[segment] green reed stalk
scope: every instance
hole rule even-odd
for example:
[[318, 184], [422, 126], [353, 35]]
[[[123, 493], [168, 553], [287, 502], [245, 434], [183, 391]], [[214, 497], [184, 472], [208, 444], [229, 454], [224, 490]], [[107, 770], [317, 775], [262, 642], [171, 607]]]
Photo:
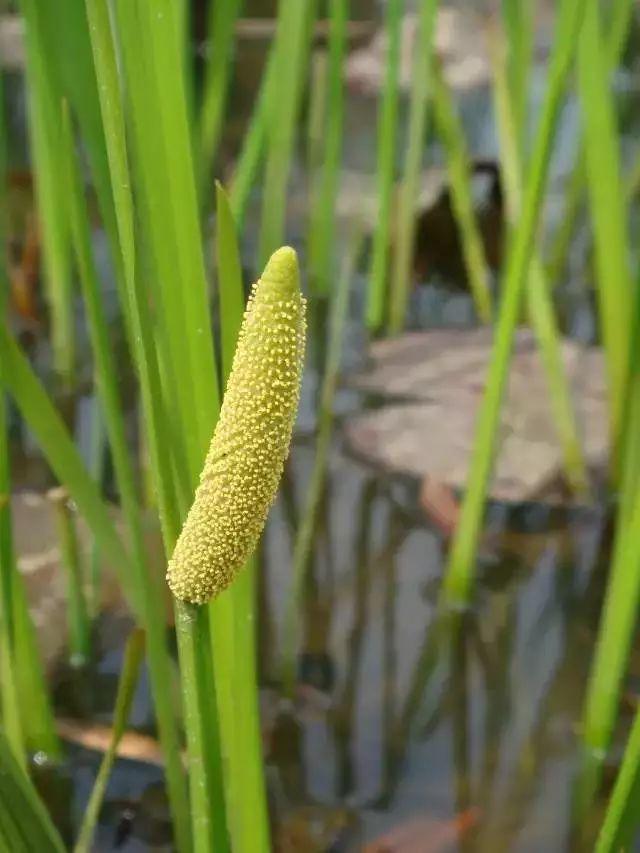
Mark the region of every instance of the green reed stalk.
[[[146, 62], [146, 77], [142, 67], [137, 68], [140, 81], [147, 84], [147, 111], [139, 120], [153, 122], [153, 115], [161, 143], [154, 142], [160, 152], [159, 163], [167, 177], [167, 193], [162, 208], [172, 228], [172, 270], [162, 267], [156, 271], [162, 276], [168, 276], [183, 302], [183, 310], [167, 319], [173, 335], [179, 330], [185, 335], [188, 357], [188, 370], [177, 371], [179, 385], [191, 381], [193, 385], [193, 403], [187, 407], [188, 399], [180, 399], [181, 408], [192, 417], [191, 429], [186, 432], [191, 483], [195, 485], [220, 405], [209, 313], [208, 290], [205, 273], [188, 114], [185, 98], [185, 84], [176, 23], [176, 11], [171, 0], [137, 0], [132, 4], [119, 3], [120, 13], [124, 18], [124, 5], [134, 5], [136, 13], [128, 18], [129, 27], [138, 39], [137, 47], [141, 66]], [[141, 157], [151, 156], [150, 144], [136, 153]], [[127, 77], [130, 86], [135, 85], [136, 74]], [[131, 32], [124, 33], [121, 26], [120, 35], [131, 37]], [[147, 51], [140, 51], [140, 45], [147, 43]]]
[[[551, 292], [540, 257], [534, 249], [531, 259], [527, 295], [529, 318], [535, 332], [549, 389], [553, 417], [563, 451], [564, 464], [568, 482], [576, 493], [583, 495], [589, 492], [588, 475], [569, 387], [562, 357], [560, 335], [555, 316]], [[500, 141], [502, 176], [507, 198], [507, 214], [512, 232], [516, 228], [521, 209], [522, 197], [522, 158], [515, 109], [515, 88], [509, 84], [501, 34], [497, 33], [492, 49], [494, 77], [493, 93]]]
[[[16, 761], [22, 766], [26, 766], [25, 742], [20, 704], [19, 688], [15, 672], [16, 659], [12, 654], [14, 643], [13, 618], [13, 591], [15, 566], [11, 539], [10, 500], [8, 492], [3, 492], [0, 507], [0, 569], [1, 573], [0, 598], [0, 704], [2, 723], [9, 743]], [[0, 417], [2, 433], [2, 480], [5, 481], [6, 439], [6, 423], [4, 394], [0, 399]]]
[[[2, 713], [5, 729], [18, 761], [22, 760], [25, 747], [33, 753], [38, 752], [55, 762], [61, 757], [61, 750], [33, 623], [29, 612], [23, 580], [18, 570], [13, 540], [11, 510], [11, 470], [6, 396], [3, 389], [0, 393], [0, 644], [0, 683], [2, 687]], [[0, 324], [5, 324], [9, 290], [6, 233], [6, 193], [0, 196]], [[7, 166], [6, 133], [2, 77], [0, 72], [0, 185], [5, 186]], [[2, 375], [2, 363], [0, 363], [0, 380]]]
[[[180, 528], [181, 512], [174, 489], [172, 458], [164, 416], [158, 364], [148, 303], [136, 265], [133, 204], [125, 136], [124, 115], [107, 9], [103, 2], [99, 8], [94, 0], [86, 0], [102, 11], [100, 32], [92, 30], [92, 41], [100, 87], [102, 116], [105, 128], [120, 241], [122, 268], [134, 326], [135, 356], [140, 383], [166, 553], [171, 554]], [[189, 776], [191, 796], [191, 821], [194, 850], [226, 849], [227, 845], [217, 737], [217, 710], [208, 639], [209, 629], [206, 609], [176, 604], [176, 629], [180, 658], [189, 759]], [[146, 43], [143, 37], [151, 10], [142, 3], [117, 5], [120, 38], [134, 39], [137, 33], [139, 45]], [[168, 51], [157, 50], [157, 64], [162, 56], [167, 67], [162, 74], [181, 76], [173, 14], [163, 6], [170, 27], [169, 32], [155, 32], [151, 45], [152, 52], [162, 41]], [[184, 187], [180, 207], [191, 206], [188, 222], [195, 219], [195, 230], [181, 250], [195, 250], [196, 279], [203, 261], [199, 242], [194, 248], [193, 241], [199, 234], [194, 180], [190, 189]], [[196, 386], [201, 377], [210, 387], [211, 397], [200, 411], [200, 424], [217, 400], [212, 371], [209, 377], [199, 375], [212, 365], [212, 350], [199, 366], [189, 365]], [[201, 288], [198, 300], [204, 297], [204, 309], [194, 323], [189, 313], [190, 338], [211, 341], [205, 290]], [[181, 850], [191, 849], [187, 836], [187, 809], [174, 809], [174, 822]], [[198, 428], [190, 432], [190, 458], [195, 457], [193, 443], [201, 444]], [[182, 84], [174, 82], [168, 102], [180, 101]], [[186, 129], [183, 125], [169, 134], [184, 146]], [[151, 68], [151, 57], [140, 51], [141, 71]], [[186, 109], [183, 98], [175, 121], [184, 122]], [[163, 200], [170, 218], [174, 200], [169, 196]], [[190, 158], [180, 173], [187, 183]], [[153, 153], [139, 150], [138, 157]], [[187, 381], [187, 374], [181, 374], [179, 379]], [[165, 113], [167, 123], [172, 118]]]
[[147, 271], [147, 281], [153, 281], [157, 302], [157, 358], [162, 393], [157, 403], [160, 409], [160, 400], [165, 400], [161, 417], [166, 421], [171, 440], [175, 489], [184, 511], [189, 504], [192, 478], [196, 476], [198, 460], [187, 450], [188, 436], [193, 433], [193, 419], [184, 415], [195, 407], [195, 389], [190, 367], [185, 306], [180, 287], [176, 287], [174, 274], [177, 264], [173, 245], [174, 237], [170, 219], [165, 208], [170, 192], [162, 150], [156, 143], [155, 106], [149, 96], [154, 87], [148, 56], [139, 50], [139, 40], [142, 26], [136, 3], [117, 3], [116, 8], [123, 74], [129, 82], [127, 89], [131, 131], [130, 136], [132, 155], [131, 174], [136, 192], [136, 217], [145, 238], [136, 245], [138, 269]]
[[[595, 654], [590, 674], [584, 711], [583, 736], [583, 750], [574, 795], [575, 813], [579, 820], [586, 814], [596, 794], [601, 779], [604, 759], [611, 740], [619, 705], [620, 694], [636, 627], [638, 602], [640, 598], [640, 583], [638, 537], [640, 526], [640, 490], [639, 486], [640, 452], [636, 438], [640, 424], [640, 371], [636, 359], [631, 359], [621, 449], [622, 456], [620, 494], [611, 567], [604, 603]], [[632, 336], [632, 352], [636, 351], [640, 334], [640, 302], [636, 289]]]
[[69, 638], [69, 662], [74, 667], [84, 667], [91, 657], [91, 628], [85, 595], [83, 574], [75, 520], [69, 505], [69, 493], [62, 487], [58, 487], [47, 493], [53, 509], [60, 551], [61, 563], [66, 574], [66, 578]]
[[210, 4], [208, 27], [208, 53], [205, 73], [203, 94], [199, 120], [200, 171], [204, 184], [208, 184], [217, 153], [228, 97], [229, 84], [231, 78], [235, 25], [242, 6], [242, 0], [231, 0], [231, 2], [214, 2]]
[[631, 204], [636, 198], [640, 190], [640, 154], [635, 159], [625, 181], [627, 189], [626, 195], [628, 204]]
[[585, 125], [585, 151], [590, 204], [594, 233], [599, 311], [609, 386], [610, 426], [614, 471], [620, 460], [618, 455], [629, 366], [632, 285], [629, 266], [629, 251], [625, 197], [620, 188], [622, 179], [616, 117], [610, 90], [610, 68], [601, 31], [599, 5], [597, 0], [589, 0], [579, 45], [578, 78]]
[[637, 827], [639, 820], [637, 805], [640, 794], [640, 710], [635, 716], [622, 762], [595, 847], [595, 853], [613, 853], [632, 849], [634, 831]]
[[13, 641], [14, 673], [17, 684], [20, 705], [21, 723], [27, 747], [31, 753], [40, 752], [47, 760], [57, 762], [62, 758], [62, 749], [56, 730], [54, 716], [34, 625], [29, 610], [24, 584], [17, 571], [13, 591]]
[[348, 3], [344, 0], [331, 0], [327, 92], [327, 108], [325, 112], [324, 135], [324, 146], [321, 159], [322, 163], [315, 174], [311, 203], [309, 241], [309, 264], [311, 285], [316, 293], [325, 294], [329, 291], [334, 267], [335, 207], [341, 162], [344, 115], [344, 95], [343, 70], [346, 51], [346, 34], [348, 15]]
[[306, 75], [306, 62], [308, 58], [311, 28], [315, 19], [315, 2], [294, 4], [281, 0], [279, 7], [276, 37], [276, 71], [277, 85], [269, 90], [268, 147], [261, 217], [259, 248], [259, 267], [263, 266], [271, 253], [283, 242], [286, 216], [286, 195], [298, 119]]
[[520, 145], [524, 145], [526, 138], [526, 127], [531, 65], [535, 41], [535, 4], [523, 3], [518, 0], [502, 0], [502, 13], [508, 49], [508, 77], [512, 94], [514, 119]]
[[[55, 723], [36, 639], [34, 626], [28, 609], [23, 580], [18, 570], [13, 540], [11, 509], [11, 467], [6, 394], [3, 389], [0, 393], [0, 690], [3, 725], [17, 762], [23, 764], [26, 748], [32, 752], [40, 752], [50, 760], [59, 760], [61, 753], [60, 745], [55, 729]], [[0, 196], [0, 323], [5, 325], [9, 291], [6, 231], [6, 194]], [[0, 72], [0, 186], [6, 186], [7, 161], [6, 134], [2, 78]], [[0, 362], [0, 378], [3, 372]]]
[[402, 15], [404, 6], [402, 0], [389, 0], [386, 7], [385, 29], [387, 41], [387, 47], [384, 84], [379, 105], [377, 140], [377, 191], [379, 208], [377, 222], [373, 238], [369, 285], [367, 295], [366, 320], [368, 328], [373, 332], [380, 330], [384, 324], [385, 314], [393, 189], [396, 162], [397, 130], [399, 103], [399, 81], [400, 47]]
[[[71, 496], [88, 525], [105, 556], [116, 570], [122, 587], [130, 601], [135, 605], [126, 569], [128, 557], [116, 532], [110, 515], [62, 420], [24, 356], [4, 325], [0, 323], [0, 362], [3, 368], [0, 380], [13, 398], [34, 435], [58, 480], [65, 483]], [[40, 749], [55, 759], [60, 756], [60, 746], [56, 735], [41, 667], [39, 663], [37, 643], [28, 610], [26, 596], [22, 584], [16, 583], [13, 588], [14, 602], [13, 616], [15, 640], [16, 672], [20, 694], [24, 702], [23, 719], [29, 745]]]
[[465, 496], [459, 524], [455, 535], [444, 585], [444, 598], [450, 604], [467, 604], [471, 591], [473, 561], [484, 511], [485, 498], [494, 460], [501, 405], [509, 368], [514, 333], [520, 314], [522, 297], [531, 258], [550, 161], [554, 133], [577, 38], [587, 0], [563, 0], [560, 7], [553, 53], [551, 58], [547, 86], [539, 126], [535, 136], [528, 179], [524, 192], [521, 222], [509, 248], [502, 290], [502, 298], [484, 395], [479, 412]]
[[14, 672], [15, 666], [11, 656], [11, 638], [8, 631], [8, 621], [4, 613], [9, 612], [3, 605], [3, 612], [0, 618], [0, 688], [0, 708], [3, 728], [15, 759], [20, 766], [26, 769], [26, 762], [25, 743], [19, 703], [18, 687]]
[[213, 850], [231, 850], [225, 807], [225, 798], [217, 706], [217, 688], [214, 677], [209, 640], [211, 630], [207, 608], [177, 601], [174, 605], [184, 704], [188, 754], [192, 828], [194, 849], [198, 853]]
[[259, 92], [248, 129], [244, 135], [242, 147], [236, 163], [230, 190], [230, 202], [234, 218], [240, 230], [244, 221], [250, 193], [254, 185], [259, 166], [264, 156], [266, 148], [268, 119], [277, 84], [277, 43], [275, 39], [271, 47]]
[[137, 262], [134, 234], [134, 212], [125, 135], [124, 115], [108, 8], [104, 0], [86, 0], [95, 66], [99, 82], [100, 102], [104, 127], [118, 234], [118, 254], [115, 259], [118, 278], [124, 279], [120, 288], [131, 324], [131, 335], [139, 378], [155, 487], [159, 499], [160, 519], [165, 541], [176, 535], [179, 523], [174, 506], [174, 484], [169, 455], [164, 455], [169, 439], [162, 404], [162, 396], [157, 357], [153, 343], [151, 318], [148, 298], [136, 268]]
[[221, 344], [222, 366], [225, 387], [230, 372], [245, 308], [245, 303], [240, 252], [235, 223], [229, 198], [222, 185], [216, 181], [216, 268], [218, 276], [219, 309], [221, 318]]
[[435, 123], [444, 145], [452, 197], [453, 207], [462, 238], [462, 248], [470, 287], [477, 313], [482, 322], [490, 322], [492, 313], [492, 304], [489, 279], [490, 275], [481, 234], [475, 214], [472, 192], [470, 161], [463, 129], [449, 90], [436, 59], [432, 64], [432, 88]]
[[13, 338], [4, 326], [0, 324], [0, 360], [3, 365], [1, 380], [21, 411], [24, 418], [36, 437], [58, 480], [64, 482], [79, 511], [92, 529], [105, 554], [120, 574], [120, 579], [124, 589], [129, 592], [130, 586], [124, 567], [127, 563], [127, 556], [104, 502], [87, 472], [74, 443], [70, 437], [60, 416]]
[[[189, 469], [186, 473], [192, 488], [197, 481], [219, 408], [219, 395], [209, 315], [208, 291], [204, 273], [204, 264], [183, 73], [172, 0], [160, 2], [162, 16], [157, 14], [157, 2], [137, 0], [133, 16], [127, 18], [138, 44], [149, 38], [149, 50], [141, 59], [146, 62], [147, 81], [153, 94], [151, 102], [160, 118], [160, 132], [164, 142], [161, 162], [168, 179], [168, 191], [161, 208], [173, 228], [174, 270], [163, 269], [184, 302], [184, 314], [166, 317], [172, 335], [183, 334], [187, 343], [188, 367], [176, 372], [178, 384], [193, 382], [193, 405], [179, 400], [183, 422], [191, 418], [192, 426], [184, 432]], [[226, 653], [226, 645], [216, 644], [214, 662], [211, 657], [209, 616], [207, 610], [175, 602], [176, 624], [185, 710], [189, 759], [193, 841], [196, 850], [226, 849], [228, 845], [217, 716], [214, 668]], [[159, 363], [167, 365], [171, 357], [158, 340]], [[171, 554], [176, 539], [174, 535], [164, 541], [167, 555]], [[136, 152], [138, 159], [149, 155], [149, 146]], [[124, 20], [126, 3], [120, 3], [120, 20]], [[175, 506], [176, 516], [184, 521], [184, 511]]]
[[65, 846], [30, 778], [16, 760], [4, 733], [0, 730], [0, 849], [14, 853], [27, 853], [34, 850], [40, 853], [64, 853]]
[[338, 379], [344, 334], [344, 329], [348, 311], [350, 288], [362, 246], [362, 229], [358, 226], [348, 245], [341, 272], [332, 297], [329, 333], [323, 379], [320, 389], [315, 458], [295, 538], [292, 562], [292, 586], [287, 599], [283, 628], [283, 649], [282, 653], [283, 681], [288, 691], [292, 692], [295, 676], [295, 657], [299, 632], [299, 616], [319, 507], [327, 475], [327, 462], [331, 444], [334, 417], [333, 405]]
[[[569, 252], [575, 232], [580, 208], [585, 195], [585, 186], [587, 181], [585, 139], [583, 135], [578, 144], [574, 167], [568, 180], [565, 198], [563, 215], [553, 240], [547, 265], [549, 279], [554, 283], [560, 281], [565, 271]], [[610, 72], [614, 71], [619, 65], [628, 36], [633, 16], [634, 5], [633, 0], [613, 0], [606, 43], [606, 59]]]
[[[0, 391], [0, 702], [1, 714], [7, 737], [17, 761], [22, 764], [25, 756], [17, 685], [14, 674], [14, 661], [11, 654], [13, 643], [13, 588], [16, 581], [11, 522], [10, 495], [10, 461], [6, 401], [4, 393]], [[8, 279], [7, 208], [5, 192], [0, 198], [0, 311], [4, 322], [10, 284]], [[0, 70], [0, 186], [7, 187], [7, 136], [6, 132], [3, 76]]]
[[[0, 707], [3, 726], [15, 757], [21, 765], [25, 765], [25, 741], [23, 733], [22, 716], [19, 703], [19, 690], [15, 672], [16, 659], [12, 657], [12, 649], [14, 644], [12, 594], [14, 566], [12, 544], [9, 538], [11, 534], [9, 513], [10, 501], [8, 493], [3, 493], [0, 505], [0, 569], [2, 573], [0, 591]], [[4, 396], [0, 403], [3, 432], [5, 427]]]
[[29, 83], [29, 113], [32, 153], [36, 177], [36, 191], [43, 252], [47, 301], [50, 313], [54, 370], [67, 386], [73, 383], [75, 371], [75, 338], [72, 281], [70, 271], [70, 246], [64, 218], [59, 216], [59, 210], [64, 201], [64, 191], [58, 166], [60, 155], [59, 124], [56, 120], [59, 95], [55, 88], [55, 81], [45, 65], [46, 52], [37, 12], [31, 0], [22, 0], [22, 9], [26, 24], [27, 71]]
[[124, 659], [119, 678], [109, 745], [103, 757], [85, 812], [74, 849], [74, 853], [91, 853], [93, 838], [112, 769], [116, 759], [118, 746], [126, 728], [144, 656], [144, 648], [145, 634], [140, 630], [134, 630], [129, 637], [125, 648]]
[[[90, 473], [99, 488], [101, 488], [105, 456], [105, 445], [106, 439], [102, 415], [100, 407], [96, 402], [91, 423], [88, 457], [89, 455], [88, 468]], [[90, 548], [88, 574], [88, 606], [91, 619], [95, 619], [99, 613], [100, 603], [101, 569], [100, 565], [101, 555], [96, 542], [92, 540]]]
[[410, 288], [411, 268], [415, 241], [416, 205], [427, 130], [429, 80], [432, 61], [434, 26], [439, 3], [435, 0], [422, 0], [419, 9], [419, 19], [414, 54], [408, 128], [408, 140], [404, 166], [404, 173], [400, 190], [397, 220], [396, 242], [393, 260], [392, 285], [389, 318], [389, 330], [392, 334], [400, 332], [404, 325]]
[[[620, 443], [620, 451], [623, 462], [619, 490], [620, 498], [618, 524], [622, 529], [627, 525], [630, 518], [633, 500], [640, 481], [640, 444], [635, 440], [640, 426], [640, 364], [637, 359], [631, 357], [625, 400], [625, 409], [623, 417], [623, 432]], [[633, 319], [631, 335], [631, 353], [636, 353], [640, 344], [640, 303], [637, 272], [636, 275], [636, 286], [634, 295], [635, 315]]]
[[324, 49], [314, 51], [311, 57], [311, 63], [309, 77], [309, 92], [306, 125], [306, 168], [312, 180], [315, 176], [322, 162], [322, 142], [324, 134], [324, 126], [327, 113], [328, 63], [327, 53]]
[[620, 689], [636, 624], [638, 602], [640, 598], [640, 573], [638, 569], [640, 558], [640, 491], [636, 488], [633, 496], [623, 496], [623, 500], [632, 500], [627, 524], [618, 528], [614, 545], [610, 575], [605, 598], [594, 659], [589, 680], [583, 720], [583, 754], [574, 794], [575, 816], [578, 826], [582, 823], [593, 801], [602, 777], [603, 764], [612, 736], [617, 712]]
[[[219, 700], [219, 712], [222, 726], [223, 749], [228, 735], [233, 743], [225, 783], [229, 790], [228, 800], [231, 806], [233, 849], [247, 853], [267, 853], [270, 849], [270, 832], [264, 773], [256, 668], [255, 600], [255, 556], [242, 570], [234, 584], [210, 605], [213, 627], [223, 611], [222, 627], [227, 630], [231, 627], [233, 641], [226, 640], [233, 653], [224, 659], [225, 671], [216, 670], [220, 686], [218, 697], [225, 696], [226, 708]], [[221, 324], [221, 347], [223, 376], [225, 385], [230, 372], [244, 311], [244, 298], [239, 247], [229, 199], [219, 183], [216, 188], [216, 256]], [[221, 642], [213, 629], [212, 643]]]
[[[177, 816], [176, 837], [180, 843], [180, 808], [186, 813], [186, 792], [180, 760], [180, 742], [171, 691], [166, 690], [173, 674], [165, 637], [166, 621], [162, 589], [152, 576], [146, 553], [135, 471], [129, 454], [116, 364], [110, 342], [110, 333], [102, 299], [99, 277], [93, 256], [84, 195], [75, 159], [72, 131], [69, 116], [65, 112], [63, 119], [66, 154], [65, 170], [68, 199], [69, 218], [95, 362], [97, 387], [112, 455], [117, 482], [132, 549], [131, 569], [133, 589], [147, 638], [150, 677], [160, 739], [165, 757], [167, 783], [172, 809]], [[101, 29], [108, 23], [101, 15], [106, 9], [95, 2], [91, 10], [92, 34], [95, 39], [106, 38], [108, 34]]]
[[[65, 97], [69, 102], [80, 127], [84, 147], [93, 178], [97, 198], [106, 231], [115, 249], [115, 222], [103, 128], [101, 123], [98, 91], [89, 35], [85, 4], [76, 0], [58, 0], [54, 3], [28, 1], [30, 8], [30, 15], [37, 24], [37, 31], [42, 45], [47, 77], [50, 77], [56, 93], [53, 109], [53, 126], [57, 126], [61, 98]], [[31, 24], [30, 18], [27, 22], [28, 29]]]
[[0, 68], [0, 179], [5, 190], [0, 198], [0, 306], [4, 312], [5, 305], [8, 298], [10, 287], [9, 276], [8, 233], [8, 203], [6, 189], [8, 185], [8, 135], [6, 121], [4, 87], [4, 73]]

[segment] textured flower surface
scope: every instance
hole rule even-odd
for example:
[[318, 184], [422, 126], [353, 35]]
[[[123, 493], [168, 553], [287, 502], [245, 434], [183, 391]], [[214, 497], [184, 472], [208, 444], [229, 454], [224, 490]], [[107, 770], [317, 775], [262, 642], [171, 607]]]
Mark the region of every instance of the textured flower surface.
[[277, 490], [288, 452], [298, 405], [305, 341], [305, 301], [300, 292], [297, 256], [293, 249], [285, 246], [274, 253], [249, 297], [219, 418], [192, 505], [168, 566], [167, 579], [173, 594], [181, 600], [199, 604], [205, 603], [227, 587], [255, 548]]

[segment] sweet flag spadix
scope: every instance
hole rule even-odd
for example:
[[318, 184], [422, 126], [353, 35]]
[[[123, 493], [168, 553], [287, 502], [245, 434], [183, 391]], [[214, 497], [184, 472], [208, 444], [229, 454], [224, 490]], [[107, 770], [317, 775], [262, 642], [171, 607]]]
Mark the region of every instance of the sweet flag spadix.
[[221, 410], [193, 502], [169, 563], [167, 579], [174, 596], [190, 603], [203, 604], [220, 593], [230, 584], [257, 544], [279, 484], [289, 447], [298, 405], [305, 344], [306, 306], [300, 291], [299, 272], [296, 252], [284, 246], [272, 255], [261, 277], [253, 287], [246, 309]]

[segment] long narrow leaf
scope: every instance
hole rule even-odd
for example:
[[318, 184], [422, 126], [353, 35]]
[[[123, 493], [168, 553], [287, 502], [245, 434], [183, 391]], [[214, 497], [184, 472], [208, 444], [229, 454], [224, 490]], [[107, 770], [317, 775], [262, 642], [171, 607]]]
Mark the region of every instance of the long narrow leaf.
[[418, 27], [414, 49], [413, 80], [411, 93], [407, 149], [405, 158], [404, 171], [399, 200], [397, 236], [393, 262], [393, 271], [389, 323], [389, 330], [393, 333], [399, 332], [404, 324], [408, 298], [416, 227], [416, 205], [427, 127], [429, 70], [432, 66], [432, 57], [435, 23], [439, 0], [421, 0]]
[[[587, 469], [581, 444], [569, 385], [562, 357], [560, 335], [554, 311], [551, 291], [540, 256], [535, 250], [532, 255], [527, 292], [527, 302], [529, 315], [537, 340], [546, 376], [554, 422], [563, 451], [564, 465], [568, 481], [577, 494], [584, 495], [589, 491]], [[506, 190], [508, 218], [512, 229], [516, 227], [520, 213], [522, 194], [523, 159], [515, 109], [515, 96], [511, 94], [507, 76], [507, 67], [499, 33], [493, 47], [494, 88], [494, 100], [501, 147], [501, 167], [504, 185]]]
[[26, 23], [27, 68], [29, 83], [29, 108], [32, 154], [35, 167], [39, 219], [42, 237], [46, 290], [51, 322], [54, 369], [66, 384], [72, 384], [75, 364], [73, 294], [70, 264], [70, 242], [65, 217], [60, 215], [64, 197], [64, 190], [58, 166], [60, 149], [59, 123], [56, 119], [61, 91], [56, 85], [57, 78], [45, 63], [50, 54], [43, 36], [42, 10], [31, 0], [24, 0], [22, 5]]
[[377, 190], [379, 209], [373, 243], [366, 314], [367, 326], [372, 331], [380, 330], [384, 322], [386, 298], [391, 216], [392, 193], [395, 170], [397, 125], [399, 98], [398, 93], [401, 27], [403, 0], [389, 0], [386, 7], [385, 29], [387, 42], [386, 51], [385, 79], [379, 109], [377, 139]]
[[268, 149], [261, 216], [259, 255], [259, 267], [263, 266], [270, 254], [284, 241], [287, 189], [298, 117], [306, 74], [306, 61], [308, 54], [310, 23], [314, 17], [316, 0], [310, 0], [306, 3], [290, 3], [280, 0], [276, 41], [276, 59], [278, 87], [267, 90], [270, 97], [268, 128]]
[[514, 333], [520, 314], [522, 297], [535, 237], [549, 165], [554, 132], [575, 47], [587, 0], [565, 0], [560, 6], [556, 37], [542, 113], [533, 148], [528, 179], [525, 190], [521, 221], [510, 248], [504, 277], [502, 300], [496, 328], [485, 393], [480, 409], [462, 513], [453, 544], [444, 587], [444, 597], [449, 603], [466, 604], [470, 596], [473, 562], [483, 515], [487, 488], [493, 466], [496, 449], [496, 438], [503, 395], [509, 368]]
[[3, 365], [2, 381], [20, 409], [25, 420], [36, 436], [44, 454], [59, 480], [66, 484], [72, 497], [110, 562], [118, 572], [123, 587], [131, 597], [131, 585], [126, 569], [128, 561], [126, 553], [105, 505], [60, 417], [18, 346], [5, 327], [0, 326], [0, 359]]
[[[576, 148], [575, 163], [567, 184], [563, 214], [553, 239], [548, 262], [548, 276], [553, 283], [559, 282], [564, 274], [568, 255], [576, 229], [578, 215], [584, 198], [587, 178], [586, 170], [585, 141], [583, 134]], [[634, 5], [633, 0], [612, 0], [610, 13], [606, 47], [608, 68], [611, 73], [617, 68], [628, 37], [633, 17]]]
[[322, 164], [315, 179], [310, 220], [309, 253], [309, 266], [312, 285], [318, 293], [325, 294], [329, 291], [335, 256], [334, 244], [335, 236], [335, 204], [341, 159], [342, 145], [344, 102], [343, 64], [346, 51], [346, 29], [348, 14], [348, 3], [344, 0], [331, 0], [331, 22], [328, 63], [327, 104]]
[[283, 633], [283, 679], [289, 692], [293, 688], [295, 656], [299, 634], [299, 614], [318, 515], [318, 510], [327, 476], [327, 459], [330, 448], [333, 426], [333, 404], [338, 378], [349, 300], [349, 293], [362, 244], [360, 229], [352, 237], [343, 264], [339, 279], [332, 296], [329, 338], [320, 395], [315, 456], [310, 480], [295, 539], [292, 562], [292, 583], [286, 606]]
[[604, 821], [595, 848], [595, 853], [611, 853], [631, 849], [633, 834], [640, 820], [640, 816], [637, 806], [640, 793], [640, 712], [637, 711], [627, 743], [622, 764], [608, 806]]
[[258, 96], [253, 111], [249, 127], [244, 136], [242, 148], [237, 160], [230, 190], [230, 204], [237, 225], [240, 229], [244, 221], [250, 193], [253, 187], [259, 167], [266, 150], [269, 109], [277, 84], [277, 43], [275, 39], [270, 50]]
[[585, 146], [589, 193], [594, 232], [600, 322], [609, 386], [610, 420], [610, 434], [613, 447], [614, 466], [619, 461], [617, 457], [627, 383], [631, 341], [629, 319], [632, 315], [632, 285], [629, 265], [628, 242], [625, 198], [620, 191], [621, 181], [620, 156], [615, 112], [608, 80], [609, 66], [601, 30], [598, 0], [588, 0], [584, 26], [580, 40], [578, 68], [581, 100], [585, 121]]
[[4, 733], [0, 730], [0, 849], [17, 853], [64, 853], [65, 847], [30, 779], [16, 761]]
[[[63, 133], [65, 140], [65, 171], [69, 202], [69, 216], [94, 355], [98, 389], [113, 459], [115, 474], [120, 493], [124, 518], [129, 530], [132, 551], [131, 568], [132, 585], [140, 605], [140, 616], [147, 634], [150, 677], [161, 742], [166, 756], [166, 773], [174, 813], [186, 807], [186, 791], [179, 756], [180, 747], [175, 710], [171, 694], [165, 687], [171, 678], [171, 664], [164, 634], [164, 604], [161, 587], [151, 573], [147, 558], [134, 470], [130, 458], [118, 384], [117, 369], [109, 340], [109, 330], [92, 249], [85, 205], [73, 147], [73, 139], [68, 113], [63, 114]], [[99, 28], [100, 18], [92, 18]]]
[[131, 634], [126, 644], [124, 660], [119, 679], [109, 745], [103, 757], [85, 812], [73, 853], [90, 853], [93, 836], [111, 772], [116, 759], [118, 746], [123, 735], [127, 724], [135, 691], [138, 681], [144, 654], [144, 633], [138, 630]]
[[208, 35], [208, 47], [203, 96], [199, 121], [200, 165], [200, 169], [205, 185], [211, 173], [217, 150], [226, 107], [231, 70], [234, 44], [234, 28], [244, 0], [232, 0], [225, 2], [216, 1], [210, 4]]
[[432, 87], [434, 112], [437, 129], [444, 145], [454, 211], [461, 235], [462, 249], [471, 292], [478, 315], [482, 322], [488, 322], [491, 318], [492, 308], [489, 281], [489, 270], [481, 234], [475, 212], [472, 192], [470, 159], [462, 126], [453, 103], [451, 93], [436, 60], [432, 63]]
[[[146, 44], [151, 84], [147, 93], [156, 116], [163, 167], [168, 178], [169, 195], [164, 204], [168, 220], [172, 225], [175, 266], [172, 272], [183, 301], [190, 372], [194, 386], [193, 426], [191, 432], [195, 469], [191, 472], [194, 485], [207, 449], [219, 407], [219, 396], [211, 330], [208, 291], [205, 274], [199, 213], [188, 111], [185, 95], [184, 65], [181, 58], [174, 0], [136, 0], [141, 27], [137, 37]], [[178, 382], [188, 381], [187, 375], [178, 374]]]

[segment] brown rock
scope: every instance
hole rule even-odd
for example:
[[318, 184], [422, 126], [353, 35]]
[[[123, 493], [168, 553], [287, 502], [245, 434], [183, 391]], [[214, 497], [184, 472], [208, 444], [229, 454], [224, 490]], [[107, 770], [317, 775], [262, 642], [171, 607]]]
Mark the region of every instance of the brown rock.
[[[371, 368], [349, 382], [354, 387], [387, 398], [384, 406], [349, 419], [345, 429], [348, 448], [356, 455], [385, 470], [407, 474], [423, 479], [427, 474], [432, 480], [461, 493], [466, 483], [470, 453], [475, 437], [475, 420], [482, 397], [491, 348], [491, 329], [441, 330], [412, 333], [374, 344], [371, 351]], [[524, 329], [517, 331], [507, 397], [503, 408], [498, 454], [490, 495], [494, 500], [513, 502], [531, 500], [543, 493], [548, 500], [547, 487], [562, 472], [562, 456], [550, 408], [545, 376], [532, 332]], [[584, 348], [571, 340], [562, 342], [563, 361], [572, 387], [575, 410], [589, 468], [602, 469], [606, 464], [608, 447], [606, 398], [603, 359], [600, 350]]]

